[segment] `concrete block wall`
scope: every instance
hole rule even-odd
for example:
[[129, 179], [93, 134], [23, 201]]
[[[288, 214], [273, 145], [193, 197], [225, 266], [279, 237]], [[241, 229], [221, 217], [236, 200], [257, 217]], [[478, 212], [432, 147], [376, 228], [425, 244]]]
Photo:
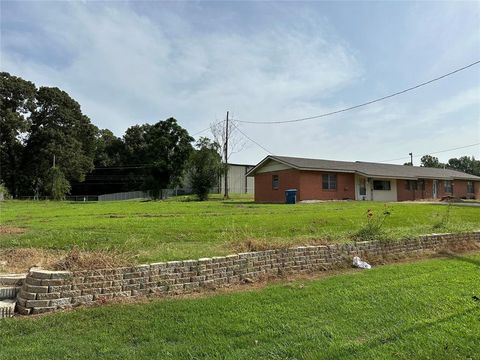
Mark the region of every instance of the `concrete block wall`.
[[351, 266], [353, 255], [369, 260], [408, 257], [433, 253], [443, 249], [465, 247], [474, 243], [480, 245], [480, 231], [462, 234], [436, 234], [390, 242], [382, 241], [359, 242], [321, 246], [305, 246], [287, 249], [279, 249], [245, 253], [194, 260], [174, 261], [118, 268], [69, 272], [65, 271], [50, 271], [34, 268], [30, 270], [17, 296], [17, 310], [21, 315], [37, 314], [62, 309], [67, 309], [83, 304], [102, 303], [115, 298], [130, 297], [153, 294], [158, 295], [173, 295], [217, 288], [256, 280], [267, 277], [315, 272]]

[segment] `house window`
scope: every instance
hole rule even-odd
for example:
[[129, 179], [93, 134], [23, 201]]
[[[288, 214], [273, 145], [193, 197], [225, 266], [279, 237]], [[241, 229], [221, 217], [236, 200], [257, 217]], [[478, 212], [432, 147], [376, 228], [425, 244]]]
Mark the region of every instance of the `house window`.
[[474, 193], [474, 182], [472, 181], [467, 181], [467, 193]]
[[334, 190], [336, 189], [337, 179], [335, 174], [324, 174], [322, 178], [322, 188], [325, 190]]
[[417, 182], [413, 180], [407, 180], [405, 184], [405, 189], [410, 191], [417, 190]]
[[362, 196], [366, 196], [366, 179], [364, 178], [360, 178], [359, 181], [359, 195]]
[[416, 182], [417, 190], [425, 191], [425, 181], [421, 179]]
[[446, 193], [450, 193], [454, 192], [451, 190], [453, 190], [452, 181], [447, 180], [445, 181], [444, 182], [444, 190]]
[[425, 182], [424, 180], [420, 180], [414, 181], [416, 180], [407, 180], [405, 184], [405, 189], [410, 191], [414, 191], [418, 190], [425, 191]]
[[279, 176], [277, 175], [272, 175], [272, 189], [274, 190], [278, 190], [279, 186]]
[[391, 185], [390, 181], [378, 180], [374, 180], [373, 183], [373, 190], [391, 190]]

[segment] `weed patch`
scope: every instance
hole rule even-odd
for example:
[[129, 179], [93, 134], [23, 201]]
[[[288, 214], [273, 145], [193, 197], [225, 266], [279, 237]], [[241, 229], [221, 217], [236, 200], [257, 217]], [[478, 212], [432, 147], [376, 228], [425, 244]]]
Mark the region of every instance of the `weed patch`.
[[98, 269], [131, 265], [132, 261], [128, 253], [121, 253], [105, 250], [90, 251], [82, 250], [77, 247], [68, 251], [46, 249], [26, 248], [0, 249], [0, 261], [3, 265], [1, 271], [5, 272], [20, 273], [26, 272], [33, 267], [41, 267], [53, 270], [71, 270]]
[[376, 215], [372, 209], [368, 209], [366, 213], [366, 224], [355, 233], [353, 237], [355, 241], [362, 241], [385, 240], [387, 235], [383, 227], [385, 220], [392, 214], [389, 210], [386, 205], [383, 211], [380, 215]]
[[444, 230], [447, 229], [450, 221], [451, 203], [450, 201], [447, 206], [445, 211], [439, 220], [433, 224], [432, 229], [436, 231], [440, 230]]

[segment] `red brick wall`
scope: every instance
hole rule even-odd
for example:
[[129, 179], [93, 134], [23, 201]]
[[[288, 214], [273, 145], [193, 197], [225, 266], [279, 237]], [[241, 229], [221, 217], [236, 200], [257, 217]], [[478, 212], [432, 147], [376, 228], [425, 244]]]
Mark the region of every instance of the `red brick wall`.
[[[433, 180], [427, 179], [425, 182], [425, 191], [418, 190], [414, 191], [406, 190], [406, 184], [407, 180], [397, 180], [397, 197], [398, 201], [407, 201], [425, 199], [433, 199]], [[453, 194], [445, 192], [445, 180], [438, 180], [438, 190], [437, 199], [449, 195], [458, 198], [467, 198], [475, 196], [475, 198], [480, 199], [480, 182], [476, 182], [474, 186], [475, 194], [467, 194], [467, 181], [461, 180], [453, 180]]]
[[326, 190], [322, 189], [322, 175], [326, 174], [326, 173], [315, 171], [302, 171], [300, 174], [300, 181], [301, 195], [299, 200], [332, 200], [355, 199], [355, 179], [354, 174], [348, 173], [336, 173], [337, 177], [337, 190]]
[[[342, 173], [337, 173], [337, 190], [322, 190], [322, 172], [310, 171], [301, 171], [292, 169], [265, 173], [260, 173], [255, 176], [255, 202], [268, 202], [285, 203], [285, 190], [290, 189], [297, 189], [297, 201], [308, 200], [332, 200], [355, 199], [355, 179], [354, 174]], [[433, 180], [429, 179], [425, 179], [425, 191], [420, 190], [412, 191], [406, 189], [406, 180], [399, 179], [397, 182], [397, 201], [407, 201], [425, 199], [432, 199]], [[467, 182], [463, 180], [453, 180], [453, 194], [449, 194], [444, 192], [445, 184], [444, 180], [438, 180], [438, 198], [448, 195], [460, 198], [463, 197], [474, 197], [480, 200], [480, 181], [475, 182], [474, 186], [475, 194], [467, 194]], [[279, 175], [279, 188], [276, 190], [272, 189], [272, 175]]]
[[480, 182], [474, 182], [474, 193], [468, 193], [467, 190], [467, 181], [461, 180], [454, 180], [453, 183], [453, 196], [459, 198], [471, 198], [475, 197], [476, 199], [480, 199], [480, 193], [479, 189], [480, 185]]
[[457, 198], [466, 197], [467, 195], [467, 182], [465, 181], [455, 180], [452, 182], [453, 186], [453, 196]]
[[[285, 203], [285, 190], [290, 189], [297, 189], [297, 202], [300, 198], [299, 175], [301, 171], [295, 170], [280, 170], [282, 171], [277, 171], [265, 173], [258, 173], [255, 177], [255, 202], [270, 202]], [[279, 175], [279, 186], [277, 190], [272, 189], [272, 175]]]
[[424, 179], [425, 185], [425, 190], [417, 189], [419, 190], [407, 190], [406, 188], [407, 180], [399, 179], [397, 181], [397, 201], [410, 201], [424, 199], [433, 199], [433, 180], [429, 179]]

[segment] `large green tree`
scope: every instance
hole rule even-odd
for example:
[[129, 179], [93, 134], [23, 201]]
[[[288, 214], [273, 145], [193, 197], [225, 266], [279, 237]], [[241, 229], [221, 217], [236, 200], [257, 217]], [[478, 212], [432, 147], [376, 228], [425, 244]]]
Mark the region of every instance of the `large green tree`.
[[[96, 129], [91, 123], [88, 117], [82, 114], [79, 104], [65, 92], [57, 88], [42, 87], [37, 91], [36, 102], [36, 107], [31, 116], [31, 126], [30, 135], [26, 143], [24, 165], [27, 175], [24, 185], [27, 192], [29, 188], [39, 188], [41, 184], [46, 184], [46, 180], [54, 158], [56, 165], [68, 181], [83, 181], [86, 173], [92, 170], [95, 153], [95, 133]], [[49, 189], [42, 188], [48, 193]]]
[[211, 142], [208, 138], [201, 137], [196, 144], [196, 148], [190, 156], [187, 173], [187, 177], [194, 193], [198, 196], [199, 200], [203, 201], [208, 199], [208, 194], [216, 184], [217, 185], [222, 168], [221, 158], [219, 154], [219, 144], [215, 142]]
[[173, 117], [163, 121], [160, 121], [153, 125], [143, 125], [141, 128], [143, 132], [141, 137], [144, 141], [144, 144], [139, 144], [139, 148], [138, 153], [142, 155], [136, 159], [147, 165], [142, 189], [150, 191], [153, 198], [160, 198], [162, 189], [169, 187], [179, 185], [188, 160], [193, 148], [191, 143], [194, 139], [188, 134], [187, 130], [181, 127]]
[[102, 167], [116, 166], [121, 165], [123, 159], [125, 155], [125, 147], [123, 141], [119, 138], [114, 135], [113, 132], [107, 129], [96, 129], [95, 142], [95, 153], [94, 162], [95, 166]]
[[439, 159], [430, 155], [426, 155], [421, 158], [421, 166], [427, 167], [438, 168], [447, 168], [475, 175], [480, 176], [480, 161], [474, 158], [476, 157], [464, 156], [457, 158], [450, 158], [446, 164], [439, 162]]
[[421, 157], [421, 165], [422, 167], [439, 168], [443, 168], [444, 166], [444, 164], [440, 163], [438, 158], [430, 155], [425, 155]]
[[19, 181], [21, 170], [21, 157], [24, 152], [25, 140], [30, 127], [30, 113], [34, 111], [35, 103], [36, 88], [33, 83], [11, 75], [3, 71], [0, 75], [0, 183], [4, 183], [14, 197], [18, 194]]
[[128, 128], [123, 136], [123, 140], [125, 148], [125, 153], [122, 161], [126, 164], [135, 165], [144, 164], [147, 156], [148, 156], [147, 151], [148, 133], [151, 131], [152, 125], [148, 124], [141, 125], [135, 125]]
[[466, 156], [461, 156], [463, 157], [449, 159], [447, 166], [448, 168], [456, 170], [475, 175], [480, 176], [480, 161], [475, 159], [472, 155], [472, 157]]

